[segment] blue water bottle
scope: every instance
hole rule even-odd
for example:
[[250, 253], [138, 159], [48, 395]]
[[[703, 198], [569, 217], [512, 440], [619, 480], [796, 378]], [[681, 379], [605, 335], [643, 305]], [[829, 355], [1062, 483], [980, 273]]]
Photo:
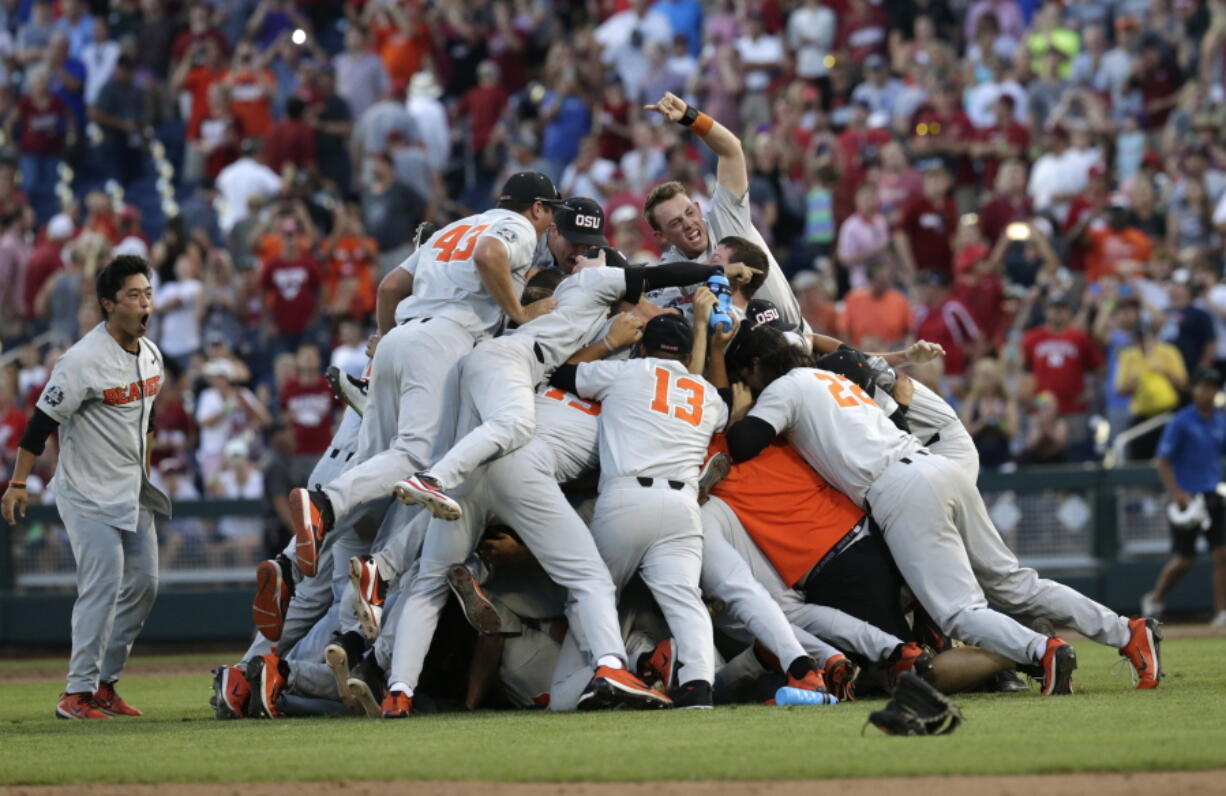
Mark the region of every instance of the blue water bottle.
[[836, 705], [840, 702], [834, 695], [825, 692], [813, 691], [784, 686], [777, 689], [775, 696], [775, 702], [777, 706], [813, 706]]
[[731, 288], [728, 279], [720, 272], [709, 277], [706, 284], [708, 288], [716, 297], [717, 303], [710, 316], [710, 327], [714, 330], [726, 333], [733, 328], [733, 320], [730, 314], [731, 298]]

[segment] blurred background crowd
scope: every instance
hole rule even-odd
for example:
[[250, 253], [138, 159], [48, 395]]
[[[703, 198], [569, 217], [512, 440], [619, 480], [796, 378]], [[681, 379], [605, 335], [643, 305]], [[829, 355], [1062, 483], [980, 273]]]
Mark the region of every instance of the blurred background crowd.
[[[749, 157], [753, 211], [814, 328], [872, 352], [922, 338], [943, 343], [949, 357], [917, 375], [950, 399], [975, 437], [985, 468], [1098, 460], [1116, 435], [1185, 403], [1190, 375], [1204, 365], [1226, 370], [1226, 284], [1222, 284], [1226, 193], [1226, 0], [693, 0], [185, 0], [0, 0], [0, 474], [7, 473], [27, 414], [59, 353], [99, 320], [91, 286], [94, 269], [118, 252], [147, 256], [157, 274], [155, 331], [171, 372], [157, 404], [156, 476], [177, 499], [282, 497], [327, 447], [338, 409], [321, 374], [330, 363], [355, 376], [362, 371], [378, 281], [403, 258], [419, 220], [441, 223], [492, 205], [494, 188], [512, 171], [533, 168], [552, 175], [564, 195], [591, 195], [605, 206], [612, 242], [636, 261], [652, 262], [660, 249], [640, 211], [646, 191], [663, 180], [680, 179], [700, 203], [713, 187], [713, 155], [684, 130], [640, 109], [671, 90], [739, 133]], [[218, 533], [241, 547], [259, 538], [250, 527], [223, 527]], [[1133, 439], [1129, 456], [1151, 457], [1156, 435]]]

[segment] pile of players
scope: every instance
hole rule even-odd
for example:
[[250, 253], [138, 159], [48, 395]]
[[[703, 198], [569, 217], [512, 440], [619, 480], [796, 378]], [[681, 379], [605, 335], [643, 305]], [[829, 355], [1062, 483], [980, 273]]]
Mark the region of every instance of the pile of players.
[[718, 157], [716, 190], [705, 215], [676, 182], [654, 188], [643, 210], [666, 252], [656, 266], [630, 265], [605, 242], [603, 209], [589, 198], [561, 198], [546, 175], [525, 171], [507, 180], [496, 209], [420, 234], [418, 248], [379, 288], [377, 342], [366, 381], [329, 374], [348, 409], [307, 487], [289, 495], [296, 537], [283, 554], [260, 565], [253, 614], [259, 634], [241, 663], [215, 669], [213, 705], [219, 718], [355, 713], [384, 718], [494, 705], [555, 710], [705, 708], [725, 702], [831, 705], [892, 684], [911, 670], [948, 692], [967, 689], [1026, 690], [1017, 672], [1031, 675], [1044, 695], [1071, 694], [1076, 653], [1063, 639], [1031, 628], [1040, 619], [1117, 648], [1143, 690], [1159, 685], [1159, 631], [1154, 620], [1125, 618], [1020, 564], [995, 531], [977, 489], [978, 459], [970, 436], [942, 398], [905, 375], [905, 364], [943, 355], [938, 346], [920, 342], [903, 351], [866, 354], [807, 331], [786, 281], [750, 218], [745, 154], [732, 132], [671, 94], [649, 109], [697, 134]]

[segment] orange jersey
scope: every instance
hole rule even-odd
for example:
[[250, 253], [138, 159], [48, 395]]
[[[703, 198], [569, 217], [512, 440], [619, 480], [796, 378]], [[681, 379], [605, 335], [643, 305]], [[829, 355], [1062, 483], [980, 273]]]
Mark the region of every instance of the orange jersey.
[[[711, 494], [723, 500], [735, 513], [750, 536], [788, 586], [796, 585], [864, 516], [865, 512], [827, 482], [782, 438], [777, 438], [755, 458], [733, 466], [728, 476], [712, 489]], [[712, 439], [711, 453], [728, 450], [725, 437], [718, 435]]]
[[343, 237], [335, 241], [326, 265], [325, 282], [325, 295], [329, 304], [333, 301], [343, 281], [353, 280], [351, 299], [346, 309], [347, 313], [356, 318], [361, 318], [373, 311], [375, 307], [376, 289], [374, 274], [375, 263], [372, 252], [377, 251], [377, 246], [372, 238]]

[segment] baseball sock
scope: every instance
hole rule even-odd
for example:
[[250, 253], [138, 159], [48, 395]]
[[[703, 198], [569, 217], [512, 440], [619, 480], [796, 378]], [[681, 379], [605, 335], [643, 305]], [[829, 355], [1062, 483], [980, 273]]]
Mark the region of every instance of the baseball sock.
[[602, 666], [614, 669], [625, 669], [624, 665], [620, 658], [614, 655], [605, 655], [598, 659], [597, 664], [598, 667]]

